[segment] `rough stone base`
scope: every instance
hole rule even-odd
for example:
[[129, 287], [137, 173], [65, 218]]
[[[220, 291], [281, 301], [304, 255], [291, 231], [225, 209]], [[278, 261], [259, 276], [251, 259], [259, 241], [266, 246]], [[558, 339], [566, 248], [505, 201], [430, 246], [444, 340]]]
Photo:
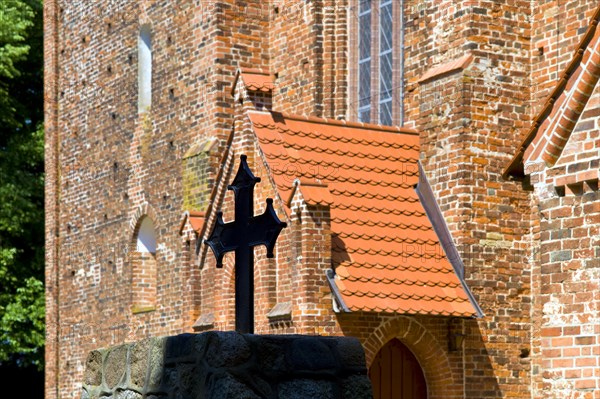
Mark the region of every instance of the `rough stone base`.
[[370, 381], [367, 376], [363, 349], [358, 340], [346, 337], [321, 337], [292, 335], [274, 336], [244, 335], [232, 332], [207, 332], [200, 334], [187, 334], [170, 337], [152, 338], [107, 349], [96, 350], [89, 354], [84, 378], [82, 399], [143, 399], [230, 399], [280, 398], [285, 399], [360, 399], [372, 398]]

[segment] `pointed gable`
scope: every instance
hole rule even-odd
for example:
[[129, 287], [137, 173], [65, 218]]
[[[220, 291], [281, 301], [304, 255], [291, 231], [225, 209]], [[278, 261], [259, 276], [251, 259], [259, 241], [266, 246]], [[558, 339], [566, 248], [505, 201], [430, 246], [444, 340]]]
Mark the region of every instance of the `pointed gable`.
[[480, 310], [444, 252], [435, 231], [415, 189], [420, 179], [418, 162], [419, 152], [419, 134], [414, 130], [264, 112], [250, 111], [248, 115], [281, 199], [285, 201], [299, 189], [306, 201], [329, 205], [332, 240], [332, 261], [336, 276], [328, 276], [334, 293], [339, 295], [343, 310], [355, 311], [462, 316], [482, 315]]
[[550, 166], [554, 165], [562, 153], [594, 91], [600, 77], [600, 30], [598, 26], [600, 19], [600, 6], [598, 6], [591, 20], [588, 28], [577, 48], [570, 63], [562, 74], [556, 86], [547, 99], [543, 108], [537, 116], [513, 158], [502, 174], [504, 178], [515, 178], [519, 179], [525, 177], [524, 162], [540, 159]]
[[251, 91], [271, 92], [274, 88], [273, 79], [269, 73], [261, 69], [239, 68], [236, 73], [236, 76], [232, 85], [231, 92], [233, 96], [239, 80], [241, 81], [246, 90]]

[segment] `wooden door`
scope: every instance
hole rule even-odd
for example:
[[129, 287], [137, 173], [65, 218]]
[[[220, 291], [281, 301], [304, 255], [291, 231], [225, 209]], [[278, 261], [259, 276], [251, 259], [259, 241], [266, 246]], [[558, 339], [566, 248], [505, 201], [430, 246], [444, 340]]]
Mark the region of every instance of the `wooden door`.
[[427, 399], [427, 388], [423, 372], [417, 360], [410, 350], [397, 339], [393, 339], [384, 346], [376, 356], [369, 371], [369, 375], [373, 386], [374, 399]]

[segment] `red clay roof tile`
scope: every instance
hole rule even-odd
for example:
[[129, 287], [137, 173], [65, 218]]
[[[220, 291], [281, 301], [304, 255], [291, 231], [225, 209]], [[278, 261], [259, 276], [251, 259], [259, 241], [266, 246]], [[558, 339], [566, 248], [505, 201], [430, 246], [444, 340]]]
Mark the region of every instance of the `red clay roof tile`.
[[235, 88], [239, 79], [242, 79], [242, 81], [248, 91], [256, 91], [269, 92], [274, 89], [274, 85], [273, 80], [270, 74], [262, 69], [258, 69], [240, 68], [237, 73], [237, 75], [233, 83], [232, 90], [232, 94], [235, 90]]
[[473, 60], [473, 56], [470, 54], [466, 54], [462, 56], [462, 57], [434, 67], [426, 72], [418, 79], [418, 83], [423, 83], [427, 81], [450, 73], [468, 67]]
[[414, 188], [419, 180], [419, 135], [413, 130], [264, 112], [250, 111], [248, 114], [281, 198], [286, 201], [293, 193], [295, 180], [300, 179], [299, 188], [307, 202], [330, 204], [333, 267], [336, 271], [335, 282], [345, 303], [350, 310], [355, 311], [464, 316], [474, 316], [476, 311], [452, 266], [446, 257], [443, 250]]
[[201, 211], [195, 211], [192, 210], [184, 212], [180, 226], [180, 234], [182, 233], [185, 227], [185, 224], [189, 222], [191, 227], [196, 233], [200, 233], [205, 225], [206, 217], [205, 212]]
[[[333, 204], [333, 198], [327, 185], [319, 182], [304, 179], [302, 180], [297, 180], [294, 182], [296, 189], [300, 189], [305, 202], [309, 205], [329, 205]], [[293, 189], [287, 204], [291, 203], [294, 192]]]

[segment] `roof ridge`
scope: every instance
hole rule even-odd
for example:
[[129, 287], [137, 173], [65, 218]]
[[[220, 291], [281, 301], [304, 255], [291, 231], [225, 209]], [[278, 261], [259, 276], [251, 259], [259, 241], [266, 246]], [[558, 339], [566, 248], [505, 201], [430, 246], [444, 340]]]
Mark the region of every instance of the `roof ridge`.
[[418, 130], [403, 127], [383, 125], [334, 119], [323, 118], [314, 116], [301, 115], [281, 112], [277, 111], [266, 111], [250, 110], [247, 112], [252, 113], [268, 114], [272, 115], [276, 114], [286, 119], [316, 123], [341, 126], [372, 130], [376, 130], [397, 133], [404, 133], [412, 135], [419, 135]]
[[518, 148], [517, 152], [506, 167], [502, 175], [505, 180], [511, 176], [519, 179], [524, 177], [524, 170], [523, 159], [526, 150], [536, 138], [543, 121], [552, 114], [555, 104], [560, 96], [563, 94], [568, 82], [575, 72], [580, 64], [583, 54], [596, 32], [596, 29], [600, 21], [600, 4], [594, 13], [587, 29], [575, 51], [571, 60], [565, 69], [561, 74], [557, 84], [548, 96], [543, 107], [533, 120], [531, 126], [525, 135]]
[[316, 179], [310, 179], [300, 178], [296, 180], [298, 180], [301, 186], [317, 187], [324, 188], [328, 188], [328, 184], [326, 183], [321, 182]]

